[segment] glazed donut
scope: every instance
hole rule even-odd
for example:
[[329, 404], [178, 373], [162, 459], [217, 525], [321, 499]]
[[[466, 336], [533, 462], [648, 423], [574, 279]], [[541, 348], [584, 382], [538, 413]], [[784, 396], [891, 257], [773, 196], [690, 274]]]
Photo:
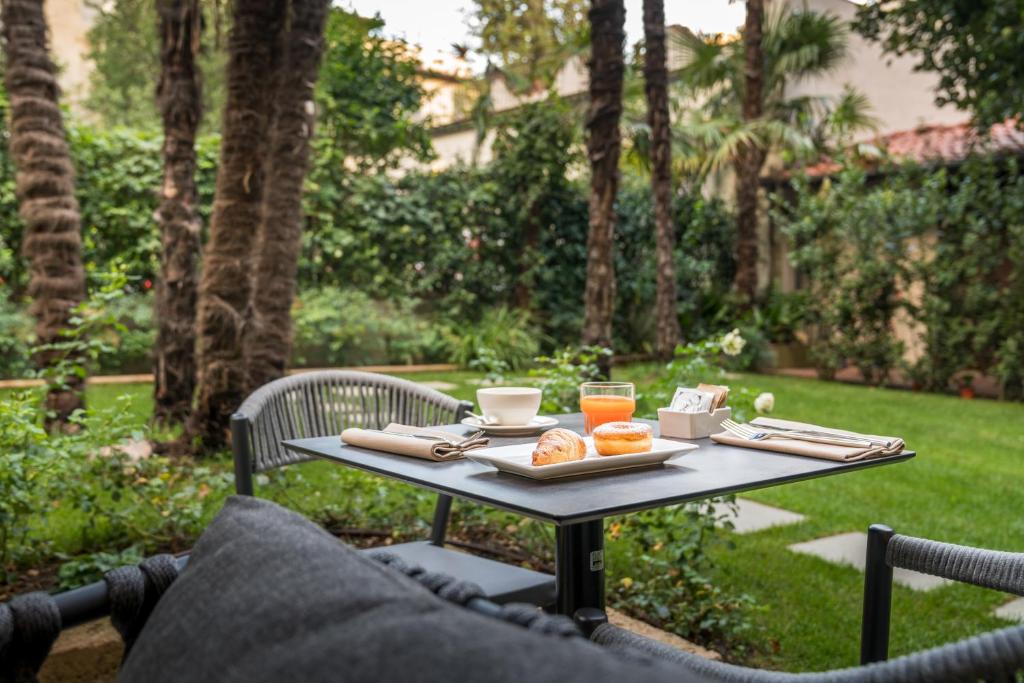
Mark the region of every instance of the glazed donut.
[[642, 453], [650, 451], [652, 447], [653, 430], [649, 425], [635, 422], [609, 422], [595, 428], [592, 435], [595, 447], [599, 455], [603, 456]]

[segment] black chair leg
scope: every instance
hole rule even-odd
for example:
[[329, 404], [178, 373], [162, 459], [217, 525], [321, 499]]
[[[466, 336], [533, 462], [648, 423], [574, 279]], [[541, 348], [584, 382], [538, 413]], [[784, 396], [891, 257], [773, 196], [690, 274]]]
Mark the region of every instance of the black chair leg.
[[430, 542], [434, 545], [443, 546], [445, 541], [452, 503], [451, 496], [439, 494], [437, 500], [431, 532], [431, 538]]
[[890, 628], [893, 568], [886, 563], [886, 547], [894, 532], [889, 526], [876, 524], [869, 527], [865, 571], [865, 585], [862, 624], [861, 649], [861, 664], [883, 661], [887, 660]]
[[234, 460], [234, 467], [236, 490], [236, 494], [252, 496], [254, 492], [253, 483], [251, 446], [249, 438], [249, 420], [241, 414], [234, 414], [231, 419], [231, 443]]

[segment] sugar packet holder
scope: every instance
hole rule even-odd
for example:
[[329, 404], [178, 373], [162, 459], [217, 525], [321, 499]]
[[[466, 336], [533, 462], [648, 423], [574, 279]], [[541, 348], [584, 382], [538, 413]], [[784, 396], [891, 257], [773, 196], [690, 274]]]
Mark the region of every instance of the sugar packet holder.
[[660, 434], [664, 437], [693, 439], [704, 438], [721, 431], [721, 421], [731, 417], [731, 409], [725, 406], [728, 394], [728, 388], [715, 385], [700, 384], [696, 389], [684, 387], [678, 387], [669, 407], [659, 409]]

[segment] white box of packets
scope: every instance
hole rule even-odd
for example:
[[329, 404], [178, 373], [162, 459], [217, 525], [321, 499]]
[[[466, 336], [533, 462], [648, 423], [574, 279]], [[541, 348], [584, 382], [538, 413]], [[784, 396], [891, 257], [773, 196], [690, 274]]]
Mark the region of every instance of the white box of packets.
[[725, 406], [728, 395], [728, 387], [701, 384], [695, 389], [683, 387], [678, 388], [670, 406], [658, 410], [661, 437], [672, 438], [699, 439], [721, 431], [721, 424], [723, 420], [731, 417], [731, 408]]

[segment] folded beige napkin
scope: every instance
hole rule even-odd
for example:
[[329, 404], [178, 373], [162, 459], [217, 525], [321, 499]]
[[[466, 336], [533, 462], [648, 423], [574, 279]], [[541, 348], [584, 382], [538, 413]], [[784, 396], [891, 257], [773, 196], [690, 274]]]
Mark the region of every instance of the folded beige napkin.
[[812, 431], [824, 435], [831, 435], [869, 440], [874, 442], [868, 446], [842, 445], [776, 437], [758, 440], [748, 440], [726, 432], [711, 435], [711, 439], [716, 442], [736, 446], [832, 460], [850, 462], [900, 453], [905, 445], [901, 438], [863, 434], [805, 423], [771, 418], [758, 417], [749, 424], [768, 428]]
[[443, 431], [391, 423], [383, 430], [352, 428], [344, 430], [341, 435], [341, 440], [347, 444], [364, 448], [437, 461], [446, 461], [463, 457], [465, 452], [488, 445], [488, 438], [481, 438], [481, 431], [465, 437]]

